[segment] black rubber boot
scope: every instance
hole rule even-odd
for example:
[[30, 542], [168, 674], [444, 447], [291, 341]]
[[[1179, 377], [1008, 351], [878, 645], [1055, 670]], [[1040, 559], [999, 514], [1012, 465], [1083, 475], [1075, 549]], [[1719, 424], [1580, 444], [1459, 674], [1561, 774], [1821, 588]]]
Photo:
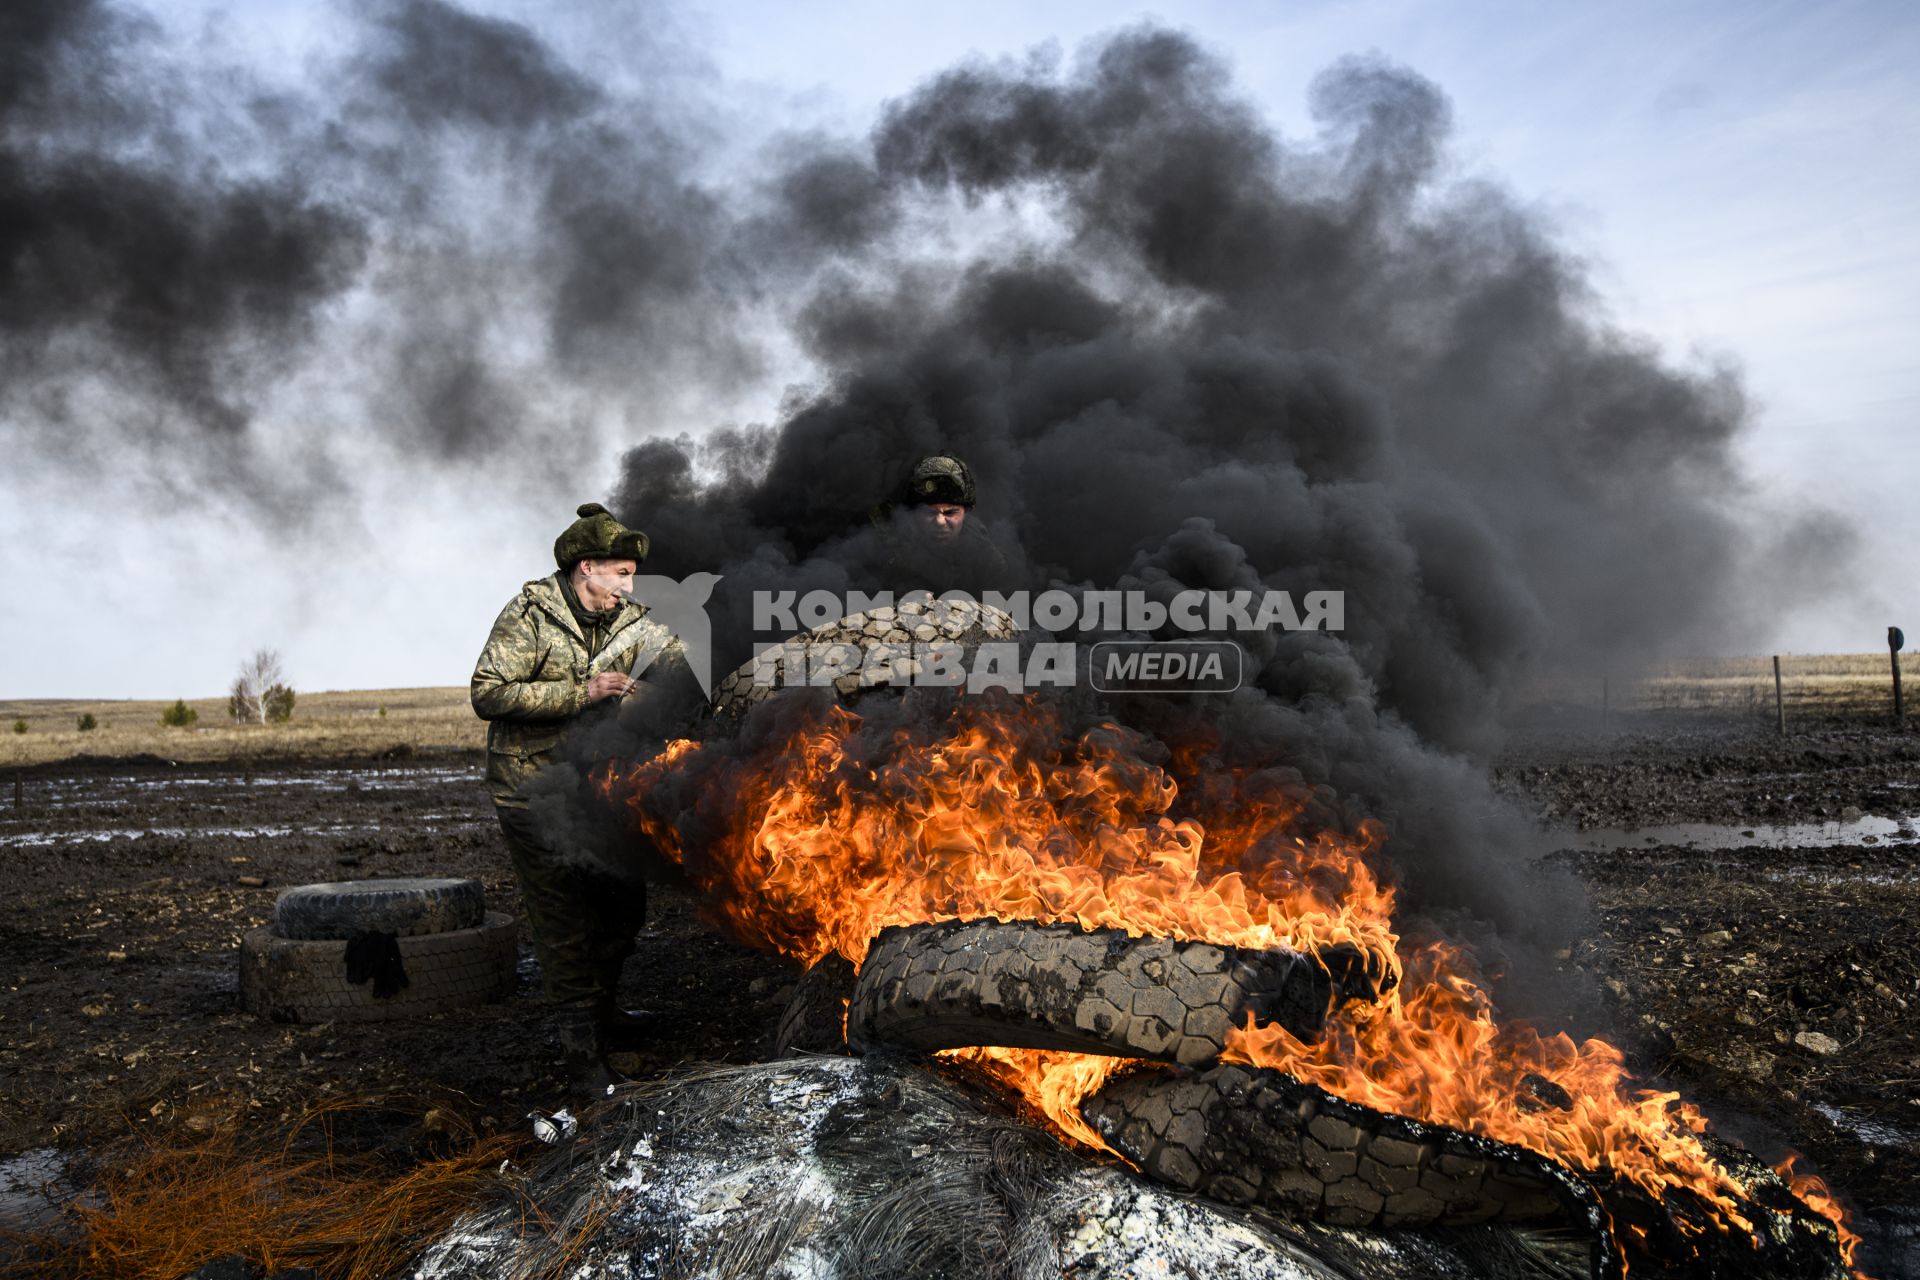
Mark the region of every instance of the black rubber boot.
[[596, 1023], [604, 1044], [609, 1047], [627, 1049], [644, 1047], [652, 1041], [660, 1020], [657, 1014], [648, 1010], [619, 1008], [610, 998], [596, 1004]]
[[606, 1040], [594, 1008], [590, 1004], [563, 1007], [558, 1020], [558, 1032], [570, 1089], [581, 1099], [603, 1098], [612, 1086], [626, 1082], [626, 1077], [612, 1068], [606, 1060]]

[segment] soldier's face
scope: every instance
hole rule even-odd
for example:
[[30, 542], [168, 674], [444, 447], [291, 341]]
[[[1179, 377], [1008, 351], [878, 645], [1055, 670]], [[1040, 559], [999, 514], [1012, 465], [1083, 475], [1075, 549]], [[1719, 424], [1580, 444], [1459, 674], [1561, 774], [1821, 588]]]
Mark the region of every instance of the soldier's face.
[[637, 562], [630, 560], [583, 560], [579, 562], [575, 588], [584, 606], [588, 609], [597, 612], [610, 608], [631, 593]]
[[952, 539], [960, 533], [967, 515], [967, 508], [958, 504], [930, 503], [915, 507], [917, 520], [924, 533], [936, 540], [943, 541]]

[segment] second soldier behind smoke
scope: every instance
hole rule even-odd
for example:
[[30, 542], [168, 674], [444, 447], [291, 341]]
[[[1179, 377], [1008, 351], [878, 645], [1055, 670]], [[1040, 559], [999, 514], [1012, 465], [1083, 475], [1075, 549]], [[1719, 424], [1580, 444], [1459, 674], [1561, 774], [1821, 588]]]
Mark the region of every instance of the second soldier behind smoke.
[[971, 470], [963, 460], [949, 455], [933, 455], [919, 460], [904, 479], [896, 501], [875, 511], [872, 518], [884, 543], [880, 585], [899, 596], [915, 589], [937, 593], [952, 590], [979, 591], [1006, 587], [1007, 561], [973, 512], [979, 493]]

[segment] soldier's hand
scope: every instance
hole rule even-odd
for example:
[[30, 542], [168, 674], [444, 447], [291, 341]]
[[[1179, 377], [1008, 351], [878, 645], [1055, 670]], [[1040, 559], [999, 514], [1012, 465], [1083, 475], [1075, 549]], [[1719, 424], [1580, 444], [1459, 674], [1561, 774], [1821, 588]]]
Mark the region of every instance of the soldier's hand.
[[596, 703], [609, 697], [623, 697], [634, 689], [638, 683], [631, 677], [622, 673], [609, 671], [596, 674], [590, 678], [587, 685], [587, 690], [590, 703]]

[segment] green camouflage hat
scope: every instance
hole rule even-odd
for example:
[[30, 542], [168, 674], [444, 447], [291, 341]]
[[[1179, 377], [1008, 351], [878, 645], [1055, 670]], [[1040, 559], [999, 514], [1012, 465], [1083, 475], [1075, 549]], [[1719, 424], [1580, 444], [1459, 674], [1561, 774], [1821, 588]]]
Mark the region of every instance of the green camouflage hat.
[[969, 468], [963, 461], [951, 456], [937, 455], [922, 459], [914, 468], [908, 481], [906, 503], [912, 505], [939, 503], [972, 507], [976, 500], [975, 484]]
[[624, 527], [599, 503], [586, 503], [577, 508], [578, 517], [554, 543], [554, 553], [558, 566], [565, 571], [582, 559], [644, 561], [650, 545], [646, 534]]

